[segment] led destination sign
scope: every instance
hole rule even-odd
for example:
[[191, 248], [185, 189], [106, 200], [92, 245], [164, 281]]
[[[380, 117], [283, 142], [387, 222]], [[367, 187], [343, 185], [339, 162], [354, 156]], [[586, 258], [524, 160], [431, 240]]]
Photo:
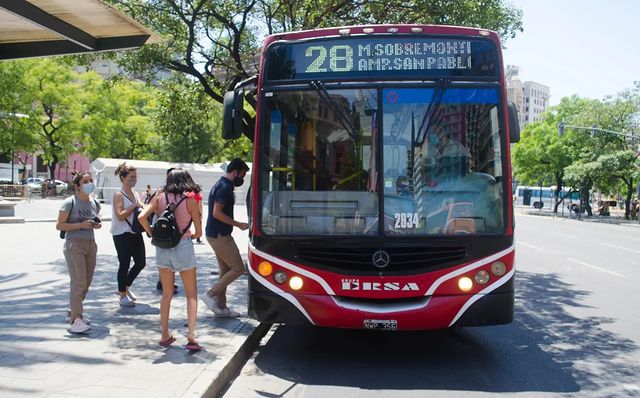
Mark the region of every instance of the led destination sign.
[[496, 52], [492, 42], [486, 40], [468, 39], [448, 39], [393, 36], [382, 38], [354, 38], [330, 39], [291, 43], [279, 43], [269, 49], [267, 55], [267, 79], [272, 80], [310, 79], [319, 78], [379, 77], [497, 77], [497, 68]]

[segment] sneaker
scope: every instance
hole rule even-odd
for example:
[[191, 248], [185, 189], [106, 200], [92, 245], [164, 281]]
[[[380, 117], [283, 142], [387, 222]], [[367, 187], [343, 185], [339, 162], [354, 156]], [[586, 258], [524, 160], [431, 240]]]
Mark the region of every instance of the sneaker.
[[129, 298], [130, 299], [135, 302], [137, 300], [137, 296], [130, 290], [127, 290], [127, 295]]
[[87, 332], [87, 331], [91, 329], [91, 327], [84, 322], [81, 318], [77, 318], [68, 330], [69, 332], [78, 334]]
[[221, 310], [218, 310], [220, 311], [213, 316], [216, 318], [236, 318], [241, 316], [241, 314], [235, 311], [234, 311], [227, 307]]
[[120, 298], [119, 301], [120, 306], [125, 307], [130, 307], [135, 306], [135, 302], [132, 300], [126, 295]]
[[223, 310], [219, 308], [216, 298], [210, 296], [206, 293], [205, 293], [200, 296], [201, 299], [210, 310], [214, 312], [216, 315], [222, 312]]
[[[70, 324], [71, 324], [71, 314], [69, 313], [68, 312], [65, 318], [65, 323]], [[83, 317], [81, 318], [85, 324], [90, 325], [91, 323], [90, 319], [87, 317]]]

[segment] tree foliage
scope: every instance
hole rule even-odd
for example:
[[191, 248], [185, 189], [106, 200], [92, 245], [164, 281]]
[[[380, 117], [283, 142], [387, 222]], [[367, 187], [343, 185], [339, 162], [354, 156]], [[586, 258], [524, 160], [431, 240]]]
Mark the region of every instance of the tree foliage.
[[107, 0], [163, 36], [164, 40], [161, 44], [144, 47], [141, 51], [126, 54], [121, 61], [133, 70], [140, 73], [160, 67], [167, 68], [189, 76], [199, 83], [204, 93], [217, 102], [222, 103], [223, 94], [236, 83], [256, 73], [261, 41], [266, 34], [288, 31], [357, 24], [386, 23], [412, 23], [443, 24], [481, 27], [495, 30], [506, 40], [522, 30], [522, 12], [503, 0], [469, 0], [453, 2], [437, 0], [415, 0], [411, 1], [387, 0], [248, 0], [222, 1], [198, 0], [189, 1], [174, 0]]
[[[544, 115], [542, 122], [529, 125], [523, 132], [521, 142], [516, 145], [513, 152], [514, 175], [525, 184], [537, 185], [542, 178], [545, 185], [550, 185], [551, 180], [558, 187], [565, 185], [580, 191], [582, 201], [591, 215], [591, 209], [588, 203], [589, 193], [593, 188], [604, 194], [623, 192], [625, 196], [625, 216], [629, 218], [631, 201], [639, 175], [638, 171], [637, 148], [638, 141], [632, 141], [622, 135], [605, 132], [592, 133], [590, 127], [594, 126], [599, 129], [625, 133], [637, 131], [640, 123], [640, 86], [636, 83], [634, 87], [615, 96], [606, 98], [602, 101], [574, 97], [564, 98], [558, 106], [554, 107]], [[558, 135], [556, 126], [561, 120], [568, 126], [578, 126], [583, 128], [566, 128], [562, 136]]]

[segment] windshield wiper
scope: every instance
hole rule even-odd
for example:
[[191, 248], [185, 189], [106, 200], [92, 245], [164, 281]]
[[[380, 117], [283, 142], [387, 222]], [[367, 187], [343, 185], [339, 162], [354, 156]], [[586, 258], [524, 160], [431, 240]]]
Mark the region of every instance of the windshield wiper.
[[429, 105], [421, 122], [417, 132], [416, 145], [421, 146], [426, 138], [427, 133], [431, 124], [435, 110], [440, 104], [446, 90], [446, 84], [451, 80], [447, 79], [441, 79], [437, 81], [437, 85], [433, 95], [432, 100]]
[[344, 111], [329, 94], [324, 84], [320, 81], [311, 81], [309, 84], [318, 94], [321, 99], [332, 108], [339, 121], [342, 126], [355, 141], [357, 136], [355, 128], [349, 118], [349, 117]]

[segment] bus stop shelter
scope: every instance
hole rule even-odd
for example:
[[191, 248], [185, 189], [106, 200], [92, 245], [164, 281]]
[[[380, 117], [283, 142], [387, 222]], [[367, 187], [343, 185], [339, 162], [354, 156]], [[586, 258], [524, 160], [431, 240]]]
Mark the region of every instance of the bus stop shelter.
[[97, 0], [0, 0], [0, 60], [58, 55], [89, 53], [137, 48], [143, 45], [158, 42], [159, 38], [148, 29], [120, 11]]

